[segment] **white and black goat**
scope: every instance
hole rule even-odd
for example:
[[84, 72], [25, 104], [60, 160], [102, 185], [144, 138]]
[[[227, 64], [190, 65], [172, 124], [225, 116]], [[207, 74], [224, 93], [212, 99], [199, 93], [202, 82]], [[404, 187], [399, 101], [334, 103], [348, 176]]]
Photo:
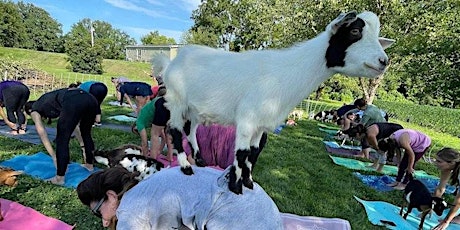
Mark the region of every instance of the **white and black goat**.
[[139, 175], [135, 179], [141, 180], [145, 179], [160, 170], [165, 166], [160, 162], [154, 159], [148, 158], [142, 155], [141, 152], [142, 148], [136, 145], [126, 144], [112, 150], [98, 150], [94, 153], [96, 161], [109, 167], [114, 167], [119, 166], [123, 167], [129, 171]]
[[[437, 197], [433, 197], [425, 185], [421, 181], [417, 180], [411, 180], [406, 186], [404, 192], [404, 201], [401, 207], [400, 214], [405, 220], [413, 208], [417, 208], [421, 213], [421, 218], [419, 226], [419, 229], [423, 229], [423, 226], [426, 215], [433, 211], [439, 216], [441, 216], [446, 208], [448, 204], [441, 198]], [[403, 208], [408, 205], [407, 211], [403, 216]]]
[[[262, 134], [273, 130], [282, 123], [291, 110], [326, 80], [336, 73], [352, 76], [374, 78], [384, 73], [388, 65], [388, 58], [384, 50], [392, 44], [394, 40], [379, 38], [380, 24], [378, 17], [373, 12], [364, 12], [358, 15], [353, 11], [339, 16], [330, 23], [323, 32], [313, 39], [298, 44], [290, 48], [277, 50], [249, 51], [238, 53], [192, 45], [181, 48], [174, 60], [170, 62], [162, 55], [153, 58], [153, 67], [163, 76], [167, 92], [165, 96], [166, 106], [170, 111], [170, 132], [173, 138], [174, 147], [178, 154], [179, 163], [183, 172], [188, 175], [194, 174], [182, 146], [182, 130], [185, 130], [194, 151], [193, 156], [200, 155], [195, 135], [198, 124], [211, 124], [236, 125], [235, 160], [229, 175], [229, 189], [237, 194], [242, 194], [242, 185], [253, 188], [251, 172], [258, 157], [258, 147]], [[190, 121], [190, 129], [184, 126]]]

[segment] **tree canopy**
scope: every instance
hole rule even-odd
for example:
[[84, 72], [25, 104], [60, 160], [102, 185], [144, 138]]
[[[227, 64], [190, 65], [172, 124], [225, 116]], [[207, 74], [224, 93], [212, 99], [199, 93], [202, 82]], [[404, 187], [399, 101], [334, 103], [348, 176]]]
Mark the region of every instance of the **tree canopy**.
[[162, 35], [157, 31], [154, 31], [140, 38], [143, 45], [165, 45], [176, 44], [176, 43], [175, 39]]

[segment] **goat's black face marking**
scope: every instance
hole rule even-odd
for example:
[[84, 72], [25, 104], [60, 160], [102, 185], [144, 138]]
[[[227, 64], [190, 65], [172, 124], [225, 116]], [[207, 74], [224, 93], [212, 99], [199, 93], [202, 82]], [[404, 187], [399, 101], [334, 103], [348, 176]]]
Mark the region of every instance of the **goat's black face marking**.
[[330, 38], [329, 42], [329, 46], [326, 52], [327, 67], [342, 66], [342, 68], [345, 64], [344, 59], [346, 55], [346, 51], [348, 47], [362, 38], [362, 33], [365, 23], [362, 19], [358, 18], [348, 26], [341, 26], [336, 33]]

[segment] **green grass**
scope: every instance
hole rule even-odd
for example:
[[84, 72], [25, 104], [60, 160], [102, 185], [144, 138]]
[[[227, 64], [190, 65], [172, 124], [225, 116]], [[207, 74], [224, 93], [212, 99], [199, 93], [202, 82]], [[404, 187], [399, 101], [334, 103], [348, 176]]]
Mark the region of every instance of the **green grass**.
[[[383, 193], [374, 190], [366, 186], [352, 175], [352, 170], [333, 164], [326, 151], [322, 142], [325, 134], [318, 130], [316, 121], [303, 120], [298, 122], [298, 126], [284, 128], [280, 135], [269, 134], [268, 142], [257, 163], [254, 173], [254, 178], [267, 192], [274, 200], [281, 211], [301, 215], [342, 218], [350, 221], [353, 229], [384, 229], [370, 224], [363, 207], [352, 197], [357, 196], [366, 200], [380, 200], [399, 205], [402, 200], [401, 192], [397, 191]], [[23, 175], [17, 188], [0, 187], [0, 196], [29, 206], [44, 214], [60, 219], [72, 225], [77, 224], [76, 229], [102, 229], [99, 219], [93, 216], [87, 208], [81, 205], [74, 190], [48, 184], [25, 175]], [[110, 149], [126, 143], [140, 144], [140, 138], [130, 133], [102, 128], [92, 129], [97, 148]], [[0, 142], [2, 146], [0, 150], [0, 160], [5, 160], [19, 154], [33, 154], [39, 151], [45, 151], [43, 146], [36, 146], [0, 136]], [[103, 118], [117, 114], [130, 112], [129, 109], [122, 109], [104, 104], [103, 109]], [[431, 137], [435, 140], [446, 144], [459, 142], [454, 137], [434, 132], [430, 132]], [[76, 140], [71, 140], [71, 160], [81, 162], [81, 151]], [[434, 166], [420, 161], [416, 168], [425, 170], [437, 175], [437, 171]]]

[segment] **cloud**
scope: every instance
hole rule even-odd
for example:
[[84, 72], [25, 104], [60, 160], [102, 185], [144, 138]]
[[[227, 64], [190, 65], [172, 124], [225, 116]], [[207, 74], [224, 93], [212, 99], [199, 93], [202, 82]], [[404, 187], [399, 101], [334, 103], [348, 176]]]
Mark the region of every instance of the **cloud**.
[[148, 8], [139, 6], [132, 2], [125, 0], [103, 0], [107, 3], [115, 7], [131, 11], [140, 12], [152, 17], [156, 18], [156, 17], [168, 19], [173, 20], [177, 20], [182, 21], [182, 19], [164, 14], [162, 11], [152, 10]]

